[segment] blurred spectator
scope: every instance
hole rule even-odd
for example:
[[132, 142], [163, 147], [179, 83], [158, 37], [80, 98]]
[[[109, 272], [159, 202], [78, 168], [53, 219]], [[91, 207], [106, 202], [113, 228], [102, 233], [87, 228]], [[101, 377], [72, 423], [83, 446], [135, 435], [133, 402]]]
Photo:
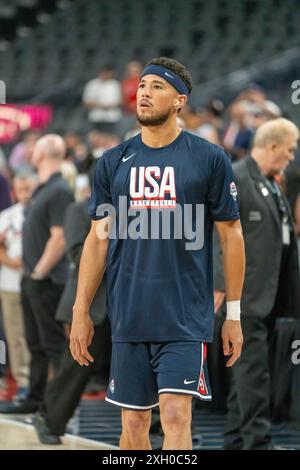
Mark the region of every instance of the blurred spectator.
[[75, 189], [76, 179], [78, 173], [75, 164], [71, 161], [65, 160], [61, 163], [60, 170], [63, 178], [68, 184], [68, 185], [73, 193], [74, 193]]
[[85, 106], [89, 111], [88, 118], [93, 127], [104, 132], [115, 132], [122, 116], [121, 109], [122, 101], [121, 86], [119, 81], [115, 77], [115, 70], [113, 66], [108, 65], [102, 69], [98, 77], [88, 82], [85, 87], [83, 95], [83, 102]]
[[223, 117], [224, 111], [225, 109], [224, 104], [221, 100], [217, 99], [213, 99], [207, 103], [205, 107], [206, 111], [206, 118], [209, 123], [217, 130], [219, 137], [224, 133], [224, 122]]
[[[95, 161], [95, 158], [93, 154], [85, 143], [82, 143], [77, 145], [76, 150], [76, 159], [74, 163], [75, 163], [77, 170], [79, 174], [88, 173], [93, 165]], [[91, 131], [94, 132], [98, 132], [96, 131]]]
[[180, 116], [184, 121], [185, 125], [185, 129], [215, 144], [219, 144], [219, 140], [218, 133], [214, 126], [209, 122], [208, 114], [206, 109], [200, 107], [196, 109], [189, 106], [190, 105], [185, 105], [181, 112]]
[[280, 117], [282, 113], [279, 107], [271, 101], [267, 100], [263, 103], [258, 104], [247, 102], [246, 107], [247, 114], [245, 118], [245, 121], [248, 127], [252, 128], [254, 131], [261, 125], [265, 122]]
[[8, 208], [11, 204], [11, 198], [9, 184], [5, 176], [0, 173], [0, 212], [5, 209]]
[[74, 149], [74, 156], [73, 160], [76, 166], [85, 161], [89, 152], [87, 144], [83, 142], [81, 142], [77, 144]]
[[226, 149], [232, 156], [232, 160], [238, 160], [244, 157], [248, 152], [250, 148], [252, 138], [255, 131], [258, 127], [269, 120], [281, 117], [282, 113], [278, 105], [272, 101], [266, 99], [266, 95], [262, 88], [257, 84], [253, 84], [241, 92], [231, 104], [227, 110], [230, 118], [230, 123], [224, 134], [223, 144]]
[[255, 130], [261, 125], [265, 122], [270, 119], [266, 114], [265, 114], [263, 105], [254, 104], [250, 103], [247, 103], [246, 108], [247, 114], [245, 117], [245, 121], [249, 127]]
[[0, 174], [5, 177], [10, 187], [12, 186], [12, 171], [10, 167], [9, 168], [4, 152], [2, 155], [0, 152]]
[[0, 216], [0, 288], [0, 295], [2, 306], [3, 319], [5, 335], [7, 342], [12, 374], [17, 384], [17, 399], [25, 398], [27, 393], [29, 376], [29, 363], [30, 357], [25, 337], [23, 312], [21, 302], [22, 253], [22, 234], [24, 218], [24, 210], [27, 205], [37, 183], [37, 177], [33, 174], [24, 173], [16, 175], [13, 181], [14, 191], [17, 203], [2, 212]]
[[76, 132], [72, 131], [69, 131], [64, 134], [64, 139], [66, 147], [66, 159], [69, 159], [73, 161], [76, 160], [76, 149], [82, 142], [81, 136]]
[[75, 191], [75, 198], [76, 202], [80, 202], [86, 200], [90, 195], [90, 180], [88, 175], [86, 174], [80, 174], [76, 176]]
[[36, 144], [31, 162], [38, 170], [40, 184], [34, 193], [26, 212], [23, 234], [23, 250], [24, 276], [22, 280], [22, 299], [27, 343], [31, 354], [30, 375], [30, 386], [28, 395], [26, 400], [9, 404], [0, 404], [0, 413], [28, 413], [37, 411], [43, 397], [47, 382], [49, 362], [52, 366], [56, 374], [62, 353], [66, 345], [66, 341], [63, 326], [55, 320], [55, 314], [66, 280], [68, 269], [68, 264], [65, 255], [65, 246], [63, 226], [66, 209], [74, 199], [67, 184], [62, 178], [60, 171], [61, 163], [65, 155], [65, 145], [63, 139], [59, 136], [52, 133], [41, 138]]
[[119, 144], [120, 140], [118, 136], [113, 134], [105, 133], [97, 131], [91, 131], [88, 135], [88, 143], [91, 150], [92, 156], [96, 159], [100, 158], [106, 150], [111, 148]]
[[0, 146], [0, 168], [4, 167], [5, 165], [6, 167], [6, 157], [4, 152]]
[[256, 83], [252, 83], [245, 89], [241, 91], [235, 101], [246, 101], [260, 105], [264, 103], [266, 99], [266, 95], [262, 87]]
[[247, 123], [247, 101], [237, 101], [230, 105], [228, 112], [230, 117], [230, 122], [223, 139], [223, 144], [225, 148], [230, 154], [233, 160], [239, 160], [247, 155], [249, 151], [253, 135], [253, 131]]
[[266, 119], [267, 120], [269, 120], [277, 118], [282, 116], [282, 112], [280, 108], [277, 104], [270, 100], [266, 100], [263, 105], [264, 115], [265, 113]]
[[[106, 150], [119, 144], [120, 140], [118, 136], [94, 130], [89, 132], [88, 137], [88, 141], [89, 151], [87, 147], [82, 145], [82, 154], [79, 161], [77, 158], [76, 166], [79, 173], [87, 173], [91, 177], [94, 171], [95, 166], [99, 157], [100, 159]], [[79, 154], [77, 152], [77, 157]]]
[[15, 145], [9, 157], [9, 166], [14, 170], [19, 169], [22, 165], [31, 164], [31, 160], [35, 144], [41, 135], [41, 133], [37, 131], [28, 131], [24, 136], [22, 141]]
[[143, 67], [142, 63], [138, 61], [132, 61], [127, 64], [125, 77], [122, 81], [122, 86], [123, 106], [126, 113], [132, 114], [136, 115], [136, 94], [140, 78], [141, 72], [142, 74]]

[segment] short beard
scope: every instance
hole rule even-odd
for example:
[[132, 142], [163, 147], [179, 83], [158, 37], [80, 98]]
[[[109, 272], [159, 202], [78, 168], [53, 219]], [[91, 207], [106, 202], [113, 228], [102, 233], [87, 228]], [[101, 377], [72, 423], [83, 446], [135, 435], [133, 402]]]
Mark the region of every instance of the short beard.
[[169, 110], [163, 114], [150, 117], [144, 117], [140, 115], [137, 112], [137, 119], [140, 124], [145, 127], [158, 126], [159, 126], [165, 123], [168, 119], [170, 115], [171, 111], [172, 110]]

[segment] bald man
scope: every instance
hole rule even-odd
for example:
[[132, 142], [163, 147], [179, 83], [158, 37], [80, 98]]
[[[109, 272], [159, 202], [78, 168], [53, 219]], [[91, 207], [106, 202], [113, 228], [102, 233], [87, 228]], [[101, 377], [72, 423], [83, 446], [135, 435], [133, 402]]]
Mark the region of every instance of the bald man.
[[[290, 206], [277, 181], [294, 156], [299, 138], [299, 130], [292, 122], [280, 117], [262, 124], [255, 133], [251, 155], [233, 166], [239, 201], [239, 205], [246, 252], [246, 271], [241, 303], [241, 319], [244, 337], [244, 347], [240, 359], [232, 369], [232, 378], [231, 389], [227, 403], [228, 407], [227, 422], [224, 441], [226, 449], [256, 450], [273, 448], [270, 431], [270, 388], [269, 353], [268, 340], [275, 326], [277, 316], [300, 316], [299, 288], [300, 287], [297, 246]], [[217, 263], [220, 269], [215, 281], [215, 286], [220, 283], [221, 266]]]
[[61, 296], [66, 279], [68, 265], [65, 256], [65, 245], [63, 227], [66, 209], [73, 200], [73, 196], [67, 184], [63, 179], [60, 170], [61, 164], [65, 155], [65, 147], [64, 140], [58, 135], [50, 134], [44, 136], [37, 141], [33, 152], [32, 163], [37, 169], [40, 184], [34, 193], [25, 215], [25, 220], [23, 232], [23, 252], [24, 274], [22, 281], [22, 300], [27, 344], [31, 354], [29, 394], [25, 400], [0, 406], [0, 413], [31, 413], [36, 411], [42, 401], [47, 381], [49, 364], [55, 372], [66, 343], [62, 325], [55, 320], [56, 309]]

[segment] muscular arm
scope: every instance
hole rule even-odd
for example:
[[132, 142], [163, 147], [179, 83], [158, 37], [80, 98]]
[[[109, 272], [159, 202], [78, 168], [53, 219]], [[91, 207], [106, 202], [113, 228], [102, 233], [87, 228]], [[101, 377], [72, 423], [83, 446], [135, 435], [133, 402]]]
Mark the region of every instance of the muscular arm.
[[[241, 299], [245, 270], [245, 258], [244, 243], [240, 221], [216, 222], [216, 227], [219, 234], [222, 248], [227, 302], [239, 300]], [[225, 320], [222, 330], [223, 345], [224, 355], [232, 355], [227, 363], [227, 367], [231, 367], [236, 361], [241, 354], [243, 339], [240, 321], [232, 320]]]
[[226, 297], [227, 301], [240, 300], [243, 286], [245, 270], [245, 258], [244, 243], [240, 221], [236, 221], [216, 222], [216, 227], [219, 234], [223, 256], [224, 271], [226, 292]]
[[73, 309], [73, 318], [70, 339], [70, 348], [73, 358], [81, 365], [89, 365], [88, 361], [93, 362], [93, 358], [89, 353], [87, 349], [90, 345], [92, 341], [94, 331], [92, 321], [89, 315], [89, 309], [96, 292], [105, 272], [109, 238], [98, 237], [100, 231], [102, 234], [107, 233], [108, 227], [108, 217], [100, 221], [93, 221], [88, 235], [85, 242], [80, 263], [77, 291], [75, 303]]
[[82, 315], [87, 314], [95, 294], [104, 274], [106, 266], [106, 261], [109, 239], [107, 238], [103, 240], [98, 237], [97, 233], [108, 225], [108, 220], [106, 218], [100, 221], [92, 221], [91, 229], [85, 241], [80, 262], [77, 292], [75, 303], [73, 309], [74, 315]]

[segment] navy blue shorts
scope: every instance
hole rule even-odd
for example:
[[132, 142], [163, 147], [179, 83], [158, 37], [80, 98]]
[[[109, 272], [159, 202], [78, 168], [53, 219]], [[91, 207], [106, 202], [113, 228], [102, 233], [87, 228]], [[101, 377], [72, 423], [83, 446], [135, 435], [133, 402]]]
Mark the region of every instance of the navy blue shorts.
[[125, 408], [141, 410], [151, 409], [159, 404], [159, 395], [164, 393], [183, 394], [191, 395], [203, 400], [211, 400], [211, 392], [208, 378], [206, 357], [207, 353], [207, 343], [199, 342], [167, 342], [165, 343], [113, 343], [109, 385], [106, 400], [114, 404]]

